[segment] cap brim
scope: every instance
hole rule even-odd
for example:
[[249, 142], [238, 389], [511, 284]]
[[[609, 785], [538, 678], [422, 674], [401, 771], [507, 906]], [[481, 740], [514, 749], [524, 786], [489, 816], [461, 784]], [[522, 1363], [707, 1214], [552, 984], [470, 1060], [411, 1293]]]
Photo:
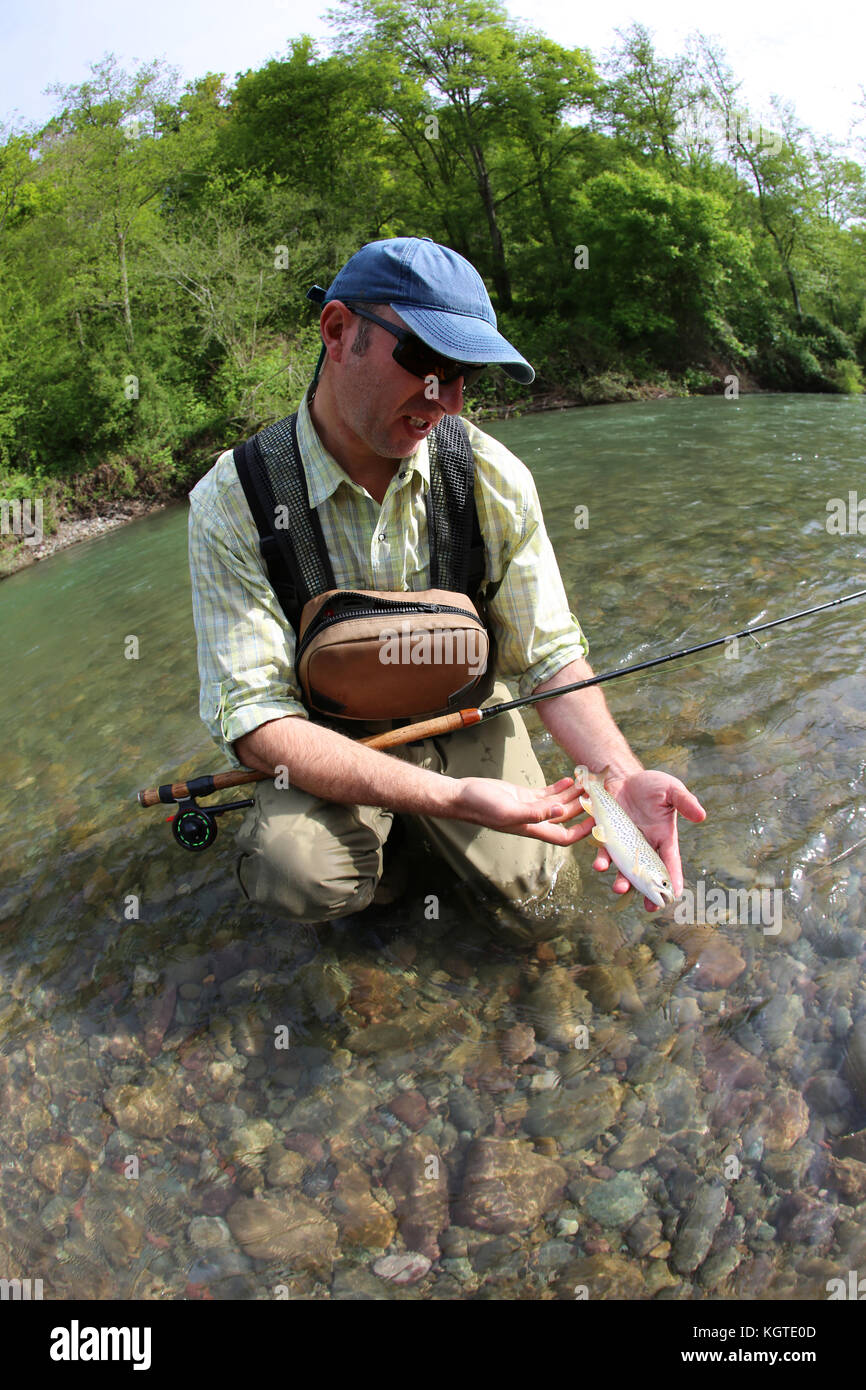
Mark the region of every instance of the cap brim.
[[474, 316], [418, 307], [393, 301], [390, 306], [423, 341], [442, 355], [461, 362], [498, 365], [510, 376], [521, 384], [530, 384], [535, 378], [534, 369], [493, 326]]

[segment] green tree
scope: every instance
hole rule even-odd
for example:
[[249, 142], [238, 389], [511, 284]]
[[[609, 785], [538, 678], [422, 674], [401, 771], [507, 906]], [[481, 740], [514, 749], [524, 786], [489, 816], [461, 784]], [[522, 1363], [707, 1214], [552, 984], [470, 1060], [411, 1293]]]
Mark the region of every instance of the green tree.
[[670, 182], [658, 171], [630, 162], [593, 178], [576, 194], [573, 213], [578, 240], [588, 246], [589, 266], [573, 275], [572, 313], [590, 327], [589, 336], [601, 335], [606, 342], [668, 368], [683, 369], [710, 345], [719, 346], [724, 335], [724, 313], [733, 278], [750, 275], [748, 242], [728, 229], [725, 203], [718, 195]]
[[92, 66], [92, 79], [78, 86], [48, 88], [61, 97], [65, 109], [47, 127], [42, 146], [50, 158], [52, 177], [63, 182], [67, 214], [95, 231], [97, 239], [110, 246], [116, 262], [118, 302], [128, 348], [132, 350], [135, 338], [129, 279], [129, 245], [170, 176], [163, 151], [154, 139], [157, 106], [167, 103], [176, 88], [176, 75], [157, 62], [146, 65], [130, 76], [119, 68], [112, 54]]
[[[530, 181], [543, 199], [545, 179], [563, 154], [561, 123], [563, 115], [588, 98], [593, 86], [593, 70], [587, 54], [562, 50], [538, 33], [516, 27], [496, 0], [345, 0], [341, 8], [330, 13], [341, 34], [338, 50], [362, 70], [378, 112], [400, 139], [440, 224], [451, 228], [456, 249], [472, 254], [466, 235], [454, 236], [454, 195], [472, 189], [486, 226], [487, 245], [484, 259], [501, 309], [512, 308], [513, 292], [501, 220], [501, 207]], [[532, 150], [533, 175], [528, 182], [525, 171], [507, 187], [497, 182], [497, 168], [502, 147], [515, 140]]]

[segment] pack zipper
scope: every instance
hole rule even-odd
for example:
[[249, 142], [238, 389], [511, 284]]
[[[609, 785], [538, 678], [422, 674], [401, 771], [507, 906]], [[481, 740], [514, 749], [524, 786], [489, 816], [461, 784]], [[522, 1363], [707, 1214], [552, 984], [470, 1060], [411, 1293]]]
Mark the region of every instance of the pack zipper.
[[296, 655], [296, 664], [300, 662], [302, 654], [313, 639], [326, 628], [338, 622], [350, 619], [372, 617], [388, 614], [411, 613], [452, 613], [479, 622], [478, 614], [453, 605], [393, 600], [377, 599], [373, 607], [352, 606], [345, 601], [356, 597], [369, 605], [368, 595], [349, 593], [341, 596], [339, 603], [344, 606], [341, 611], [322, 617], [322, 613], [328, 614], [326, 604], [311, 624], [299, 645]]

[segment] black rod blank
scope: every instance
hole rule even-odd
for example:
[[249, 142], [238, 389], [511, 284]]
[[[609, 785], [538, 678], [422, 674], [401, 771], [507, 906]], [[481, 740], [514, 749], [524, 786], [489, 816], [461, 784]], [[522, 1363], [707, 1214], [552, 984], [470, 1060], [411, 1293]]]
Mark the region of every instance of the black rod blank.
[[737, 638], [746, 637], [845, 603], [866, 596], [866, 588], [825, 603], [764, 623], [755, 625], [727, 635], [642, 662], [590, 677], [578, 682], [485, 708], [481, 712], [484, 719], [521, 707], [609, 681], [716, 647]]

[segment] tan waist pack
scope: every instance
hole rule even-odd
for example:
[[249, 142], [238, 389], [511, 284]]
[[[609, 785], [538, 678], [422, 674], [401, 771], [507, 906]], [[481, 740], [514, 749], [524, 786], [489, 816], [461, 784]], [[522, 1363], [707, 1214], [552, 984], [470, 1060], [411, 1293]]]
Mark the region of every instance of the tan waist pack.
[[309, 709], [338, 718], [372, 721], [415, 717], [478, 704], [489, 694], [493, 676], [486, 680], [490, 646], [487, 630], [473, 602], [464, 594], [443, 590], [409, 592], [347, 591], [332, 589], [309, 600], [302, 609], [295, 669]]

